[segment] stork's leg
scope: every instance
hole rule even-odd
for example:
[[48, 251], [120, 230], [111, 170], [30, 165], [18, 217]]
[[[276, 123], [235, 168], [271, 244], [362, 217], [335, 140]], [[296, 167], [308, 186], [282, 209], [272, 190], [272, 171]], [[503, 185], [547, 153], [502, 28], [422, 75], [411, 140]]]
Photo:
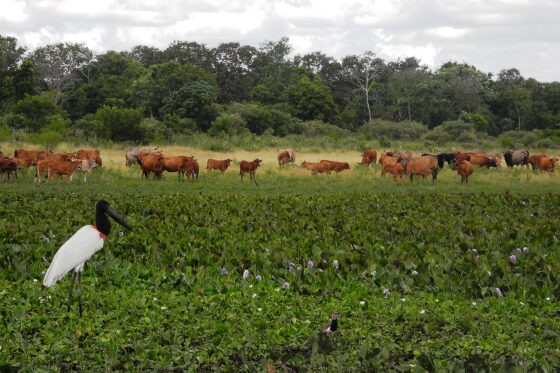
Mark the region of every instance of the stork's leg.
[[79, 306], [80, 318], [82, 315], [82, 309], [81, 292], [81, 272], [78, 272], [78, 278], [77, 293], [79, 302]]
[[73, 289], [76, 278], [76, 272], [73, 271], [72, 279], [68, 294], [68, 311], [70, 311], [73, 295]]
[[80, 317], [82, 317], [82, 272], [78, 272], [78, 303], [80, 306]]

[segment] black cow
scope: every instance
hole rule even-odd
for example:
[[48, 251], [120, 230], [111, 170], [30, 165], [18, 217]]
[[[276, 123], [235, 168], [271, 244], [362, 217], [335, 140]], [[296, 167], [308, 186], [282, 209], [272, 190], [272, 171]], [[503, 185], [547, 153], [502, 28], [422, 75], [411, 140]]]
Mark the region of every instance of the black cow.
[[504, 159], [506, 163], [509, 168], [513, 168], [513, 166], [520, 165], [526, 165], [528, 168], [528, 164], [529, 152], [526, 150], [509, 150], [504, 153]]
[[440, 153], [436, 155], [434, 155], [427, 153], [423, 153], [422, 156], [431, 156], [437, 158], [438, 164], [438, 168], [442, 170], [446, 161], [451, 168], [454, 161], [455, 153]]

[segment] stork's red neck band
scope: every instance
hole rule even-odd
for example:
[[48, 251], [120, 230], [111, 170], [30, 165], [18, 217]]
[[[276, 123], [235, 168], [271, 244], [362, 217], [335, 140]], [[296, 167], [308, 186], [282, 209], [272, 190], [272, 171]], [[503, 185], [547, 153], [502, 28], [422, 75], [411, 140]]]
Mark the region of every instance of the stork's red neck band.
[[92, 227], [96, 229], [98, 231], [101, 238], [105, 238], [106, 236], [105, 234], [99, 231], [95, 225], [92, 225]]

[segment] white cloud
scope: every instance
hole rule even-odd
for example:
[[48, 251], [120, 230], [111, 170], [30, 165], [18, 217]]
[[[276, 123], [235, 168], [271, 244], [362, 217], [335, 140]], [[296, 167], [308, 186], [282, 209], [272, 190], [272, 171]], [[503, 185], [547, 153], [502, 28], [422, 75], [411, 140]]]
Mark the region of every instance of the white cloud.
[[45, 44], [68, 41], [85, 43], [97, 52], [113, 49], [125, 50], [139, 44], [152, 45], [163, 49], [175, 40], [197, 41], [213, 48], [222, 42], [236, 41], [257, 46], [266, 40], [277, 40], [284, 36], [289, 36], [295, 53], [318, 51], [337, 58], [370, 50], [385, 58], [415, 56], [434, 68], [449, 60], [465, 61], [487, 72], [498, 73], [501, 68], [517, 67], [524, 75], [543, 80], [560, 80], [560, 71], [556, 65], [560, 58], [560, 23], [556, 20], [560, 11], [560, 1], [556, 0], [360, 0], [103, 0], [88, 1], [78, 0], [1, 0], [0, 21], [0, 34], [14, 36], [31, 49]]
[[2, 0], [1, 7], [0, 16], [0, 20], [6, 20], [12, 22], [20, 22], [26, 19], [25, 6], [25, 0]]

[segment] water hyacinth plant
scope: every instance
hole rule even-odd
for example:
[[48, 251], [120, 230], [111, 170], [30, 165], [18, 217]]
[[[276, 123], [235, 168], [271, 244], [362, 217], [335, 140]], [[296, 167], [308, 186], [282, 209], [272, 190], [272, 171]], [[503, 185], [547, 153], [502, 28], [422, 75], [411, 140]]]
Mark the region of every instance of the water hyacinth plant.
[[244, 280], [249, 278], [250, 274], [249, 270], [246, 269], [246, 271], [245, 269], [242, 276]]
[[502, 297], [502, 292], [500, 288], [496, 288], [494, 289], [495, 291], [495, 295], [498, 297]]
[[307, 267], [308, 269], [312, 269], [314, 266], [314, 264], [312, 260], [309, 260], [307, 263]]
[[516, 256], [514, 255], [510, 255], [509, 258], [509, 262], [513, 264], [516, 264], [517, 260]]
[[338, 270], [339, 266], [339, 264], [338, 260], [334, 259], [336, 260], [333, 260], [332, 265], [335, 269], [336, 270]]
[[228, 270], [224, 267], [222, 267], [220, 271], [220, 273], [222, 276], [226, 276], [228, 274]]
[[258, 275], [254, 278], [258, 281], [261, 281], [262, 280], [262, 276], [260, 275]]
[[387, 298], [390, 294], [390, 290], [386, 288], [386, 289], [383, 290], [384, 297]]
[[290, 288], [290, 284], [288, 282], [284, 282], [283, 284], [283, 288], [285, 289], [289, 289]]

